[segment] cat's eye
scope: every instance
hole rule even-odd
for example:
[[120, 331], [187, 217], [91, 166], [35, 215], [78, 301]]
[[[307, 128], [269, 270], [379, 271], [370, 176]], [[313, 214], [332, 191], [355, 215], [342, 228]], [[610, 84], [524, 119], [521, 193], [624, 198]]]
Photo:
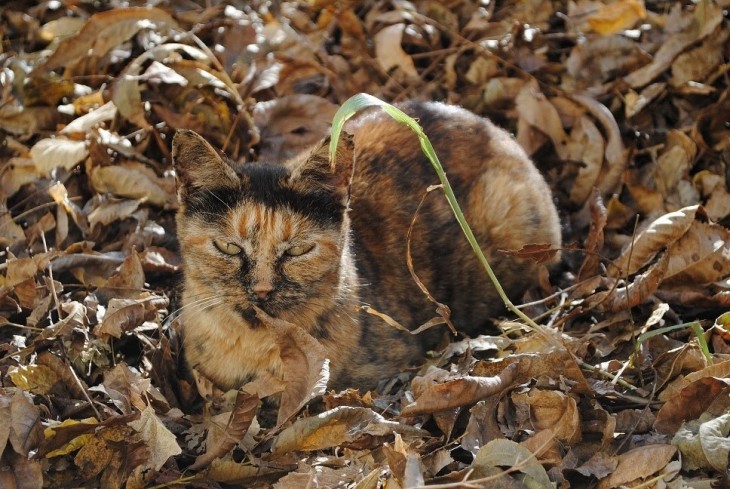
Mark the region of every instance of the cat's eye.
[[223, 253], [229, 255], [237, 255], [242, 252], [242, 248], [236, 244], [215, 239], [213, 242], [216, 248]]
[[300, 256], [308, 253], [314, 249], [314, 243], [309, 245], [299, 245], [288, 248], [285, 252], [285, 255], [292, 257]]

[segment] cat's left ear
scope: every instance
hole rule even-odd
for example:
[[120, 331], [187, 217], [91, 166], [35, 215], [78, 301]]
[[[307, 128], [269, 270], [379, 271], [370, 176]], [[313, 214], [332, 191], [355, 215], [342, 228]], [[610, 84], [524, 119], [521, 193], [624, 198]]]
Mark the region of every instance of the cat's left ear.
[[240, 180], [235, 171], [227, 164], [216, 150], [201, 136], [194, 131], [182, 129], [176, 131], [172, 145], [172, 158], [177, 177], [179, 196], [183, 198], [198, 189], [235, 188], [239, 186]]
[[290, 182], [295, 189], [307, 193], [317, 190], [333, 194], [345, 206], [349, 199], [350, 185], [353, 173], [354, 163], [354, 148], [353, 135], [343, 132], [338, 142], [334, 164], [330, 164], [329, 157], [329, 149], [330, 137], [326, 138], [321, 144], [317, 146], [306, 160], [291, 173]]

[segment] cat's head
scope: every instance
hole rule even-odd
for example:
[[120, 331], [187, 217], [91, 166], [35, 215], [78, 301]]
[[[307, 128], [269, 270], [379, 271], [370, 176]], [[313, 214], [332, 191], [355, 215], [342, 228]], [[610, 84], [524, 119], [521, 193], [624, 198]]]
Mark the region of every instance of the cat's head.
[[311, 155], [292, 171], [279, 164], [250, 163], [234, 168], [197, 133], [182, 129], [174, 136], [172, 153], [177, 179], [179, 204], [178, 233], [185, 269], [186, 308], [195, 301], [202, 306], [232, 308], [245, 319], [251, 320], [253, 304], [271, 315], [295, 322], [316, 318], [336, 295], [340, 277], [340, 261], [346, 245], [348, 228], [346, 212], [353, 161], [352, 140], [346, 135], [339, 145], [334, 169], [328, 162], [326, 142], [314, 149]]

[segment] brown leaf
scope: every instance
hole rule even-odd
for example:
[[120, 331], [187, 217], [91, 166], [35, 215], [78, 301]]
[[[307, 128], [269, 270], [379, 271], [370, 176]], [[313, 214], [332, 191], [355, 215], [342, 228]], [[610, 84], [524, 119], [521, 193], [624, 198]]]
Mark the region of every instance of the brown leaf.
[[643, 479], [653, 475], [660, 471], [669, 463], [676, 453], [676, 447], [669, 445], [645, 445], [647, 446], [638, 447], [618, 456], [618, 464], [615, 471], [607, 478], [602, 480], [598, 487], [602, 489], [616, 488], [638, 479]]
[[37, 449], [43, 437], [40, 416], [40, 410], [28, 399], [29, 395], [18, 389], [13, 396], [10, 402], [10, 432], [8, 438], [15, 452], [23, 456], [27, 456], [31, 450]]
[[685, 234], [675, 242], [670, 245], [667, 252], [670, 256], [668, 268], [665, 277], [665, 284], [706, 284], [721, 280], [730, 275], [730, 231], [722, 226], [699, 221], [694, 221]]
[[77, 34], [62, 41], [58, 46], [55, 52], [42, 64], [37, 67], [31, 72], [31, 76], [37, 76], [60, 67], [65, 66], [87, 57], [90, 51], [97, 58], [102, 57], [115, 47], [128, 40], [142, 29], [151, 27], [151, 23], [155, 23], [157, 29], [172, 28], [177, 28], [177, 24], [171, 16], [162, 9], [154, 8], [117, 8], [92, 15]]
[[584, 245], [585, 251], [585, 257], [578, 273], [578, 280], [581, 281], [596, 275], [598, 273], [601, 260], [599, 255], [604, 246], [604, 231], [607, 221], [607, 211], [604, 205], [599, 191], [594, 187], [592, 196], [589, 202], [589, 206], [591, 219], [590, 224], [589, 233]]
[[[12, 453], [7, 453], [11, 468], [10, 478], [15, 480], [6, 486], [2, 485], [4, 487], [22, 489], [41, 489], [44, 485], [43, 468], [40, 460], [32, 460], [27, 457], [20, 454]], [[0, 486], [4, 481], [0, 477]]]
[[157, 416], [154, 410], [151, 406], [147, 406], [141, 413], [140, 419], [128, 422], [128, 425], [140, 434], [141, 438], [149, 449], [150, 456], [144, 463], [145, 467], [152, 468], [158, 472], [170, 457], [183, 453], [178, 445], [174, 434], [168, 430]]
[[295, 94], [264, 102], [260, 102], [255, 106], [253, 114], [255, 124], [260, 133], [260, 151], [259, 158], [264, 161], [272, 161], [283, 162], [321, 141], [329, 133], [332, 119], [338, 107], [327, 99], [318, 96], [306, 94]]
[[92, 170], [91, 177], [92, 186], [99, 192], [109, 192], [118, 196], [139, 200], [163, 207], [172, 204], [177, 197], [163, 187], [159, 178], [151, 177], [139, 167], [131, 166], [117, 166], [97, 167]]
[[123, 334], [139, 326], [144, 322], [145, 316], [145, 305], [138, 301], [133, 299], [111, 299], [102, 323], [95, 329], [95, 333], [99, 336], [104, 336], [109, 335], [117, 338], [121, 338]]
[[509, 440], [502, 439], [489, 442], [478, 451], [472, 464], [476, 478], [492, 476], [496, 479], [501, 475], [506, 476], [503, 472], [503, 467], [508, 467], [529, 476], [530, 484], [536, 487], [548, 487], [552, 485], [545, 470], [527, 448]]
[[590, 97], [578, 94], [572, 94], [571, 98], [587, 108], [594, 118], [600, 122], [603, 130], [606, 135], [605, 154], [606, 165], [602, 166], [600, 174], [595, 185], [600, 189], [604, 197], [615, 191], [628, 164], [627, 152], [623, 142], [618, 124], [611, 111], [604, 105]]
[[218, 435], [218, 442], [213, 447], [208, 442], [206, 452], [198, 456], [195, 461], [189, 468], [191, 470], [197, 470], [210, 465], [213, 460], [221, 458], [236, 446], [243, 438], [248, 431], [254, 418], [260, 404], [258, 396], [249, 394], [243, 391], [239, 391], [236, 396], [234, 408], [224, 429], [222, 434]]
[[329, 379], [329, 362], [326, 351], [318, 341], [301, 328], [291, 323], [269, 316], [263, 311], [255, 307], [257, 318], [271, 331], [279, 348], [283, 367], [283, 375], [286, 386], [281, 395], [277, 425], [282, 424], [301, 409], [305, 404], [315, 397], [322, 395], [326, 390], [326, 386]]
[[408, 436], [424, 436], [427, 432], [410, 426], [387, 420], [382, 416], [367, 408], [357, 408], [342, 406], [311, 417], [297, 419], [293, 424], [282, 431], [275, 440], [272, 449], [274, 456], [294, 451], [306, 451], [319, 450], [353, 442], [365, 435], [380, 436], [387, 436], [396, 433]]
[[573, 203], [580, 205], [588, 199], [592, 190], [597, 184], [603, 163], [605, 147], [605, 143], [602, 135], [592, 120], [585, 116], [581, 116], [573, 127], [569, 136], [567, 160], [580, 162], [582, 166], [578, 169], [578, 174], [570, 192], [570, 198]]
[[696, 218], [699, 207], [695, 205], [681, 209], [675, 212], [666, 214], [653, 221], [645, 230], [638, 234], [633, 243], [626, 248], [614, 263], [615, 267], [609, 271], [609, 276], [617, 276], [630, 275], [636, 272], [652, 260], [658, 252], [677, 240], [687, 232]]
[[67, 169], [71, 169], [88, 156], [88, 148], [85, 140], [77, 141], [61, 137], [49, 138], [40, 140], [31, 148], [30, 152], [36, 169], [41, 176], [48, 176], [55, 167], [61, 167]]
[[12, 398], [0, 390], [0, 454], [4, 453], [12, 427], [11, 424], [11, 402]]
[[397, 68], [403, 72], [407, 78], [418, 80], [419, 76], [412, 58], [405, 52], [401, 46], [404, 31], [406, 26], [400, 22], [383, 28], [375, 34], [373, 41], [374, 42], [376, 58], [382, 70], [387, 73], [393, 68]]
[[670, 254], [666, 251], [658, 261], [651, 266], [646, 272], [635, 277], [630, 284], [610, 290], [599, 292], [590, 297], [587, 303], [589, 307], [596, 306], [602, 311], [615, 312], [632, 308], [648, 300], [651, 295], [656, 291], [666, 274], [670, 259]]
[[654, 428], [661, 433], [674, 434], [684, 421], [692, 420], [698, 418], [714, 400], [719, 395], [727, 396], [729, 391], [730, 379], [722, 379], [714, 377], [702, 377], [683, 388], [679, 393], [667, 400], [657, 414]]
[[140, 73], [143, 68], [149, 61], [158, 62], [167, 62], [171, 54], [181, 51], [194, 60], [205, 61], [210, 60], [203, 50], [195, 47], [177, 43], [169, 43], [156, 46], [146, 51], [126, 66], [112, 89], [112, 100], [122, 116], [142, 128], [151, 128], [145, 117], [145, 109], [143, 105], [140, 84], [142, 80]]
[[493, 377], [483, 377], [465, 376], [436, 383], [429, 386], [411, 403], [404, 407], [401, 413], [402, 416], [413, 416], [421, 414], [432, 413], [475, 403], [487, 397], [499, 394], [512, 385], [517, 371], [517, 364], [508, 365], [500, 374]]
[[[561, 160], [567, 160], [569, 155], [568, 152], [568, 138], [565, 132], [559, 115], [556, 109], [539, 89], [536, 84], [531, 83], [524, 86], [518, 95], [515, 102], [517, 111], [520, 118], [532, 127], [542, 132], [548, 136], [552, 142], [555, 151]], [[523, 144], [521, 139], [526, 136], [518, 132], [517, 139], [524, 148], [530, 145]]]
[[575, 399], [561, 392], [537, 389], [532, 389], [527, 392], [512, 392], [511, 397], [518, 414], [516, 419], [518, 426], [527, 429], [543, 430], [550, 429], [556, 439], [570, 446], [580, 441], [582, 436], [580, 415], [579, 415]]
[[696, 22], [683, 32], [668, 36], [667, 40], [661, 44], [658, 50], [654, 55], [652, 62], [623, 78], [632, 88], [643, 86], [652, 81], [671, 65], [675, 58], [690, 45], [697, 40], [705, 37], [713, 31], [722, 21], [722, 7], [713, 2], [701, 2], [702, 7], [698, 7], [695, 18]]

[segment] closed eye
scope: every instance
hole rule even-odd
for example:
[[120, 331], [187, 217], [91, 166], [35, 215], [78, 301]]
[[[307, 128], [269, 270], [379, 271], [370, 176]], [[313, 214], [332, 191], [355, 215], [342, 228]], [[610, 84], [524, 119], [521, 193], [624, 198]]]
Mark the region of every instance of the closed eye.
[[288, 248], [284, 253], [286, 255], [291, 257], [295, 257], [304, 255], [308, 253], [314, 249], [315, 244], [310, 244], [308, 245], [299, 245]]
[[242, 252], [242, 248], [234, 243], [226, 242], [218, 239], [214, 239], [213, 242], [216, 248], [223, 253], [229, 255], [237, 255]]

